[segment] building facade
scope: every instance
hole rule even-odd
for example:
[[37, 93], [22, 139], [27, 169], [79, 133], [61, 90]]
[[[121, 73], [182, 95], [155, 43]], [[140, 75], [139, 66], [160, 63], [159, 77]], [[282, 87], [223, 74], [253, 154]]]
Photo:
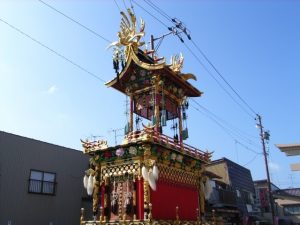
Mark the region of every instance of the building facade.
[[251, 172], [247, 169], [238, 164], [233, 162], [227, 158], [223, 158], [218, 160], [213, 161], [207, 168], [207, 170], [216, 174], [222, 178], [214, 178], [214, 183], [212, 187], [212, 194], [208, 200], [208, 204], [211, 205], [212, 209], [215, 209], [217, 213], [219, 212], [220, 216], [227, 218], [228, 222], [235, 222], [242, 219], [247, 220], [244, 224], [247, 224], [250, 217], [255, 214], [254, 203], [254, 197], [255, 193], [254, 188]]
[[85, 200], [86, 195], [82, 184], [83, 172], [89, 165], [89, 159], [79, 151], [23, 137], [3, 132], [0, 132], [0, 224], [7, 225], [73, 225], [79, 223], [79, 213], [82, 206], [91, 203]]

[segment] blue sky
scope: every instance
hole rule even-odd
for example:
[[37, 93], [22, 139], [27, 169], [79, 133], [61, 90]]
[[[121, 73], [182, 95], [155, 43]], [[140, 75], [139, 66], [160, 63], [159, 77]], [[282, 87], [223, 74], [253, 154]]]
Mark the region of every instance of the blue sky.
[[[191, 32], [191, 36], [227, 80], [256, 112], [262, 115], [265, 128], [270, 131], [269, 157], [272, 182], [281, 187], [300, 186], [300, 177], [298, 173], [290, 171], [289, 164], [299, 162], [299, 157], [287, 157], [273, 145], [280, 143], [299, 143], [300, 113], [299, 99], [300, 69], [300, 2], [292, 1], [152, 1], [158, 5], [169, 15], [181, 19]], [[104, 86], [102, 81], [95, 78], [13, 29], [0, 20], [0, 130], [81, 150], [80, 140], [92, 135], [105, 137], [110, 144], [114, 144], [114, 134], [110, 130], [125, 127], [125, 96]], [[190, 81], [205, 94], [196, 101], [229, 123], [220, 122], [226, 127], [232, 126], [242, 131], [243, 134], [230, 136], [211, 119], [194, 109], [195, 103], [188, 111], [189, 118], [188, 122], [190, 135], [187, 143], [204, 150], [214, 151], [213, 159], [226, 157], [250, 169], [254, 179], [262, 179], [266, 178], [262, 155], [251, 151], [261, 152], [258, 130], [254, 127], [256, 122], [231, 100], [180, 41], [174, 36], [170, 36], [163, 41], [158, 53], [169, 61], [171, 55], [182, 52], [185, 58], [183, 72], [190, 72], [196, 74], [198, 82]], [[115, 76], [112, 66], [112, 52], [106, 49], [108, 43], [57, 13], [37, 0], [0, 0], [0, 18], [12, 25], [106, 81], [111, 79]], [[114, 1], [103, 0], [77, 1], [44, 0], [48, 3], [111, 41], [116, 41], [120, 18], [119, 11]], [[142, 17], [146, 24], [146, 34], [145, 41], [149, 41], [150, 33], [156, 37], [168, 32], [164, 26], [136, 5], [134, 9], [138, 18]], [[152, 9], [143, 1], [137, 1], [170, 27], [171, 23]], [[210, 71], [216, 74], [187, 39], [185, 43], [195, 52]], [[123, 11], [125, 3], [129, 7], [130, 1], [115, 0]]]

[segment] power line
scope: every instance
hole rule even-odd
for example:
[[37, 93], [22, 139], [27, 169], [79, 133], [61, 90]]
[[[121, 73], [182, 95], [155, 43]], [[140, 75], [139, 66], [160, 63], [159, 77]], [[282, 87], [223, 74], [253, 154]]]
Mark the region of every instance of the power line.
[[[165, 12], [151, 1], [152, 0], [144, 0], [147, 4], [168, 20], [175, 24], [177, 28], [181, 29], [188, 37], [188, 38], [204, 58], [214, 70], [223, 81], [229, 88], [237, 97], [247, 108], [250, 111], [255, 115], [257, 114], [253, 109], [241, 96], [225, 78], [212, 62], [209, 59], [206, 55], [200, 48], [191, 38], [190, 34], [187, 34], [187, 29], [178, 19], [172, 18]], [[233, 99], [235, 103], [236, 103], [244, 110], [242, 111], [246, 111], [246, 109], [239, 104], [237, 102], [229, 92], [222, 87], [221, 87], [229, 96], [229, 97]], [[192, 53], [190, 48], [187, 49], [196, 57], [197, 61], [201, 61], [200, 60], [194, 53]], [[221, 86], [214, 76], [213, 75], [214, 80]], [[253, 115], [251, 115], [247, 110], [247, 114], [250, 115], [253, 119]], [[212, 77], [212, 74], [205, 69]], [[200, 63], [203, 67], [204, 66], [202, 62]], [[184, 45], [188, 47], [186, 44]], [[181, 42], [183, 42], [182, 39]]]
[[258, 155], [259, 155], [261, 154], [256, 154], [253, 158], [243, 165], [243, 167], [244, 167], [250, 164], [255, 161]]
[[164, 26], [167, 28], [169, 28], [166, 24], [156, 17], [142, 6], [139, 4], [134, 0], [131, 1], [133, 2], [142, 9], [146, 12], [152, 17], [159, 22]]
[[252, 118], [253, 118], [253, 116], [235, 99], [229, 92], [211, 72], [211, 71], [207, 69], [207, 68], [197, 55], [196, 55], [188, 45], [185, 44], [187, 43], [183, 43], [188, 50], [195, 58], [200, 65], [202, 65], [202, 66], [205, 70], [217, 83], [228, 95], [237, 105], [239, 105], [242, 110], [248, 115]]
[[18, 28], [12, 25], [6, 21], [1, 18], [0, 17], [0, 21], [4, 23], [10, 27], [24, 36], [30, 39], [36, 43], [50, 51], [61, 58], [70, 63], [79, 69], [99, 80], [103, 82], [106, 82], [102, 78], [91, 72], [86, 69], [80, 65], [76, 63], [72, 60], [68, 58], [60, 53], [49, 47], [38, 40], [29, 35]]
[[[210, 114], [218, 120], [224, 124], [225, 124], [232, 130], [236, 133], [240, 134], [238, 135], [243, 135], [248, 141], [252, 143], [252, 138], [253, 138], [257, 139], [257, 137], [255, 137], [236, 127], [231, 124], [218, 116], [216, 114], [209, 110], [205, 107], [202, 105], [197, 101], [193, 99], [191, 99], [191, 101], [198, 105], [201, 108], [206, 112]], [[251, 140], [250, 138], [251, 136]]]
[[208, 58], [195, 42], [191, 39], [191, 41], [196, 48], [205, 59], [211, 66], [219, 76], [228, 86], [235, 94], [247, 107], [255, 116], [257, 114], [253, 109], [238, 93], [230, 84], [224, 77], [220, 72]]
[[117, 0], [114, 0], [115, 3], [119, 11], [120, 13], [121, 11], [121, 10], [117, 2], [115, 1]]
[[199, 110], [200, 109], [192, 105], [193, 108], [202, 114], [209, 118], [215, 123], [229, 136], [237, 143], [241, 145], [240, 146], [244, 147], [246, 150], [251, 151], [251, 152], [256, 154], [260, 154], [260, 153], [256, 151], [251, 148], [250, 148], [239, 141], [235, 138], [233, 133], [229, 129], [224, 126], [217, 120], [209, 114], [206, 114]]
[[144, 0], [144, 2], [145, 2], [153, 8], [159, 13], [166, 18], [166, 19], [171, 21], [172, 23], [172, 18], [160, 8], [153, 3], [152, 1], [148, 0]]
[[46, 6], [60, 14], [70, 20], [83, 28], [96, 36], [109, 43], [111, 43], [111, 41], [101, 35], [93, 30], [86, 26], [74, 19], [57, 9], [51, 5], [47, 3], [42, 0], [37, 0]]

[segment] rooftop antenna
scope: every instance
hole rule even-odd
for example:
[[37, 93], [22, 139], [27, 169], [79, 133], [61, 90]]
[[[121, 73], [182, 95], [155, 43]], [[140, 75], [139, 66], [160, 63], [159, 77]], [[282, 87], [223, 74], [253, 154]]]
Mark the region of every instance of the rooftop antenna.
[[117, 132], [125, 129], [123, 128], [117, 128], [115, 129], [111, 129], [108, 131], [109, 133], [113, 132], [114, 133], [114, 137], [115, 145], [117, 145], [117, 137], [121, 136], [123, 135], [117, 135]]

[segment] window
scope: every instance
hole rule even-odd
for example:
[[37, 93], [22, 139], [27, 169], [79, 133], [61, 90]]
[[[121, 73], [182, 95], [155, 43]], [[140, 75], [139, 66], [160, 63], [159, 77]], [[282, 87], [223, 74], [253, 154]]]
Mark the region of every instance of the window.
[[31, 193], [36, 193], [40, 194], [53, 195], [55, 194], [56, 182], [56, 175], [55, 173], [43, 172], [44, 171], [31, 170], [30, 173], [29, 183], [28, 192]]
[[285, 205], [284, 208], [284, 214], [285, 216], [294, 215], [299, 215], [300, 213], [300, 205]]

